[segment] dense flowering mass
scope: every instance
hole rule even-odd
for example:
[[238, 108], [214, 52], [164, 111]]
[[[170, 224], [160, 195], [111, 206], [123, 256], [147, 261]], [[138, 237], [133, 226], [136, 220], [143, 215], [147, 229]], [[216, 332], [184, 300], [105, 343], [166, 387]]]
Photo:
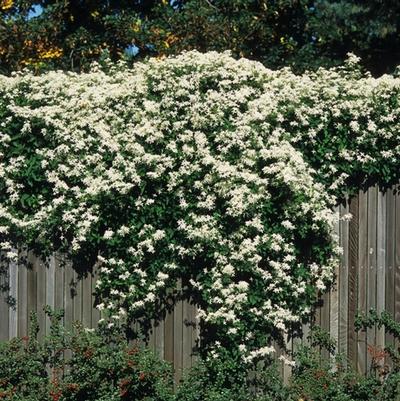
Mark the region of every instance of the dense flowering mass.
[[338, 251], [333, 233], [335, 215], [332, 210], [336, 197], [376, 176], [389, 183], [396, 177], [399, 157], [398, 128], [399, 122], [398, 96], [400, 80], [392, 77], [373, 79], [352, 69], [353, 58], [342, 69], [320, 70], [312, 75], [296, 76], [288, 70], [270, 71], [258, 63], [243, 59], [235, 60], [227, 54], [189, 52], [178, 57], [139, 63], [131, 70], [119, 64], [105, 71], [97, 66], [88, 74], [52, 72], [36, 77], [26, 73], [0, 79], [0, 225], [1, 249], [11, 257], [17, 244], [26, 244], [44, 253], [59, 249], [73, 256], [97, 255], [101, 276], [96, 288], [101, 301], [97, 308], [107, 311], [111, 322], [152, 315], [167, 292], [182, 278], [184, 288], [198, 306], [205, 348], [236, 347], [246, 361], [272, 353], [270, 333], [283, 331], [307, 315], [318, 290], [323, 291], [330, 282]]

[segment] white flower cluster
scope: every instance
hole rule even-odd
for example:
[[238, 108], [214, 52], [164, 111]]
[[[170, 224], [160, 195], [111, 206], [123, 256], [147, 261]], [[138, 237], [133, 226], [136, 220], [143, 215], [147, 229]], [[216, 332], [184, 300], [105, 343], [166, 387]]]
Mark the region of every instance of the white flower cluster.
[[321, 70], [312, 76], [295, 76], [287, 70], [271, 71], [256, 62], [232, 59], [228, 54], [189, 52], [175, 58], [138, 63], [132, 70], [118, 64], [106, 72], [96, 67], [88, 74], [50, 72], [39, 77], [26, 74], [0, 78], [0, 227], [1, 249], [11, 252], [17, 242], [67, 249], [74, 254], [97, 251], [101, 276], [96, 288], [101, 299], [98, 309], [108, 311], [113, 320], [142, 316], [153, 312], [161, 298], [183, 276], [199, 305], [199, 317], [205, 329], [217, 334], [213, 345], [237, 344], [246, 361], [271, 354], [269, 333], [276, 328], [283, 331], [307, 315], [318, 290], [324, 290], [331, 280], [337, 247], [331, 236], [336, 218], [330, 207], [335, 203], [334, 189], [343, 188], [350, 176], [376, 165], [377, 155], [368, 153], [375, 142], [389, 144], [379, 156], [393, 164], [398, 158], [400, 147], [396, 139], [400, 109], [390, 107], [393, 92], [399, 93], [399, 80], [392, 77], [347, 79], [341, 70]]

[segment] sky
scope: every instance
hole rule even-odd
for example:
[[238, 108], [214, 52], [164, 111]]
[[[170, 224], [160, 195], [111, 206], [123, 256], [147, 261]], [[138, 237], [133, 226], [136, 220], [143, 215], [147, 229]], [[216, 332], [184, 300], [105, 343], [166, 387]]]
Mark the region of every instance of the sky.
[[28, 19], [30, 19], [39, 16], [43, 11], [42, 7], [39, 5], [33, 5], [31, 10], [28, 15]]

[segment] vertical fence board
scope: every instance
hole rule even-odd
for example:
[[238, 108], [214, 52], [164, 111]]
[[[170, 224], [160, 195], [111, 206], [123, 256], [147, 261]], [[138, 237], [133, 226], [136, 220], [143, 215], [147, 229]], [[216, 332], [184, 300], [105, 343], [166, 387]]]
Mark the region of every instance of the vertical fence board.
[[[335, 275], [336, 281], [330, 291], [330, 308], [328, 316], [329, 316], [329, 327], [330, 335], [337, 345], [339, 344], [339, 291], [341, 279], [340, 275], [341, 265], [342, 260], [337, 265], [335, 269]], [[340, 207], [336, 207], [336, 212], [338, 220], [335, 226], [335, 233], [339, 240], [339, 246], [340, 244]]]
[[64, 318], [65, 326], [68, 330], [71, 329], [74, 318], [74, 309], [73, 300], [75, 295], [74, 280], [74, 273], [70, 262], [66, 261], [63, 257], [62, 262], [64, 265]]
[[[288, 384], [289, 383], [292, 372], [292, 367], [289, 365], [285, 363], [283, 363], [283, 380], [285, 384]], [[292, 338], [287, 338], [286, 336], [285, 342], [286, 348], [290, 351], [288, 352], [292, 351]]]
[[[53, 311], [55, 308], [55, 289], [56, 285], [55, 278], [55, 255], [51, 255], [47, 261], [46, 276], [46, 303]], [[50, 325], [51, 325], [49, 316], [46, 319], [46, 334], [50, 334]]]
[[191, 321], [191, 306], [187, 300], [183, 304], [183, 308], [182, 315], [183, 319], [182, 324], [183, 328], [182, 339], [182, 368], [185, 369], [191, 366], [192, 342], [192, 331], [193, 329]]
[[155, 349], [158, 355], [162, 358], [164, 358], [164, 320], [160, 320], [155, 327]]
[[[369, 190], [368, 197], [368, 239], [367, 252], [368, 250], [367, 275], [366, 304], [366, 313], [371, 309], [376, 309], [376, 296], [377, 274], [376, 276], [377, 268], [377, 210], [378, 190], [376, 186]], [[367, 335], [366, 339], [367, 343], [367, 350], [370, 350], [376, 344], [376, 327], [367, 328]], [[368, 370], [371, 365], [371, 352], [367, 351], [367, 361], [365, 369]], [[365, 234], [359, 237], [365, 238]]]
[[[395, 239], [395, 224], [396, 220], [395, 207], [395, 196], [392, 190], [388, 190], [386, 197], [386, 240], [386, 256], [385, 299], [385, 310], [394, 316], [395, 306], [395, 248], [396, 244]], [[390, 334], [385, 334], [385, 344], [394, 346], [394, 337]], [[391, 366], [391, 359], [387, 357], [385, 359], [385, 363]]]
[[[358, 273], [357, 298], [356, 311], [366, 312], [367, 308], [367, 296], [368, 272], [369, 268], [368, 263], [369, 261], [368, 256], [368, 241], [369, 237], [367, 237], [368, 229], [368, 215], [369, 210], [368, 208], [370, 199], [368, 193], [360, 193], [359, 198], [359, 208], [358, 231], [360, 233], [364, 233], [364, 235], [359, 235], [359, 239], [358, 241], [359, 247], [358, 252], [359, 256]], [[367, 349], [367, 333], [363, 332], [359, 332], [357, 335], [357, 367], [360, 372], [365, 372], [367, 364], [367, 357], [366, 353]], [[353, 327], [349, 327], [349, 330], [354, 330], [354, 321], [353, 323]]]
[[[395, 206], [395, 315], [395, 319], [398, 323], [400, 320], [400, 192], [396, 193]], [[400, 346], [398, 339], [395, 343], [396, 348]]]
[[18, 324], [18, 320], [17, 315], [18, 311], [17, 304], [13, 304], [17, 301], [18, 293], [18, 262], [10, 262], [9, 267], [9, 287], [10, 285], [9, 294], [10, 300], [12, 303], [12, 307], [9, 308], [9, 338], [13, 338], [17, 336]]
[[92, 294], [92, 310], [91, 314], [92, 316], [92, 320], [91, 327], [95, 328], [98, 326], [98, 322], [100, 318], [100, 311], [97, 309], [96, 304], [95, 290], [99, 272], [98, 271], [99, 266], [95, 266], [94, 271], [93, 269], [92, 286], [92, 290], [91, 288]]
[[40, 334], [40, 339], [45, 335], [46, 331], [46, 315], [44, 309], [46, 302], [46, 271], [47, 269], [45, 265], [39, 258], [35, 257], [34, 260], [34, 265], [36, 266], [37, 278], [37, 283], [36, 306], [38, 321], [39, 326], [41, 335]]
[[81, 280], [82, 284], [82, 316], [81, 320], [83, 325], [86, 327], [92, 327], [92, 275], [90, 272]]
[[82, 281], [76, 271], [73, 271], [73, 285], [75, 292], [74, 291], [73, 304], [73, 322], [77, 321], [81, 322], [82, 320]]
[[197, 357], [196, 352], [197, 344], [199, 337], [199, 326], [196, 318], [197, 316], [197, 309], [195, 305], [192, 305], [191, 310], [191, 320], [193, 325], [191, 335], [192, 352], [191, 357], [191, 363], [193, 367], [196, 362]]
[[357, 283], [358, 261], [358, 234], [359, 212], [359, 198], [362, 194], [360, 191], [359, 195], [354, 198], [350, 201], [349, 210], [353, 217], [349, 226], [349, 258], [348, 281], [348, 303], [347, 307], [348, 311], [347, 330], [347, 345], [348, 357], [353, 366], [357, 367], [357, 337], [353, 328], [355, 319], [357, 296]]
[[[345, 355], [348, 355], [347, 338], [348, 316], [348, 275], [351, 268], [349, 257], [349, 220], [342, 220], [340, 223], [340, 244], [343, 249], [343, 253], [341, 259], [341, 264], [339, 272], [339, 281], [338, 285], [339, 299], [339, 340], [338, 347], [339, 351]], [[350, 213], [348, 201], [346, 205], [340, 207], [340, 211], [341, 217]], [[351, 219], [354, 219], [353, 215]]]
[[[182, 328], [183, 306], [182, 301], [180, 301], [175, 305], [174, 314], [174, 322], [173, 320], [174, 328], [173, 344], [174, 346], [174, 360], [175, 380], [178, 384], [182, 377], [182, 367], [183, 357], [182, 353], [183, 349], [183, 326]], [[179, 291], [181, 291], [182, 283], [180, 279], [177, 286]]]
[[[32, 252], [28, 252], [27, 259], [27, 300], [28, 318], [32, 312], [36, 312], [37, 308], [37, 269], [36, 258]], [[31, 326], [29, 318], [28, 322], [28, 328]]]
[[[2, 290], [0, 293], [0, 341], [3, 341], [9, 339], [9, 306], [7, 302], [8, 296], [8, 291]], [[0, 285], [7, 289], [8, 283], [8, 275], [9, 269], [8, 264], [1, 268], [6, 273], [1, 275], [0, 276]]]
[[174, 361], [174, 317], [172, 312], [168, 312], [165, 319], [164, 330], [164, 357], [166, 361], [173, 363]]
[[[386, 222], [387, 222], [386, 217], [387, 210], [386, 209], [386, 195], [380, 192], [378, 193], [377, 214], [376, 218], [377, 222], [377, 250], [376, 287], [376, 309], [379, 314], [383, 312], [385, 307], [385, 279], [387, 266], [386, 265], [386, 235], [387, 231]], [[376, 345], [379, 349], [383, 349], [385, 345], [385, 335], [384, 328], [378, 329], [377, 327], [376, 334]]]
[[24, 251], [20, 253], [20, 261], [18, 265], [18, 280], [17, 305], [18, 320], [17, 325], [17, 335], [20, 337], [26, 336], [28, 333], [28, 298], [27, 300], [28, 292], [28, 274], [26, 258], [27, 258], [27, 253]]
[[[328, 334], [330, 331], [330, 316], [329, 316], [331, 304], [330, 294], [331, 293], [327, 292], [322, 295], [322, 299], [321, 318], [321, 326]], [[321, 349], [321, 358], [325, 359], [325, 360], [329, 358], [329, 351], [325, 349]]]
[[[54, 300], [54, 307], [57, 311], [63, 309], [65, 314], [64, 293], [65, 286], [64, 281], [64, 271], [65, 269], [63, 265], [60, 260], [60, 255], [56, 254], [54, 259], [55, 277]], [[65, 318], [64, 316], [63, 322], [65, 322]]]

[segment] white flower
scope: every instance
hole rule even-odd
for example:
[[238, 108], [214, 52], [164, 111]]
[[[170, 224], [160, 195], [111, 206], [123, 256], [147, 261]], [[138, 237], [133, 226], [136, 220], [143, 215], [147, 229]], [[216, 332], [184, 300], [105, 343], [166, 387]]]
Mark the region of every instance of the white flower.
[[239, 281], [237, 285], [237, 289], [240, 291], [247, 291], [249, 287], [249, 283], [244, 281]]
[[104, 233], [103, 238], [106, 239], [111, 239], [114, 234], [115, 233], [111, 230], [106, 230]]

